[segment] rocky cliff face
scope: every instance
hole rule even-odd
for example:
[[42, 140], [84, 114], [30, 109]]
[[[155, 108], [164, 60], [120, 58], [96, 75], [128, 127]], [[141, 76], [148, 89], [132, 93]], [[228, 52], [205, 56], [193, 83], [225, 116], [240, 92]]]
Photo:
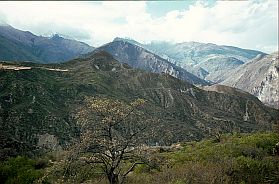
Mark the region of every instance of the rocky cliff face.
[[238, 88], [248, 92], [254, 95], [260, 99], [264, 103], [273, 107], [278, 108], [279, 106], [279, 85], [278, 87], [279, 81], [279, 76], [278, 78], [279, 69], [278, 52], [262, 57], [256, 58], [248, 62], [236, 69], [230, 72], [224, 76], [225, 79], [222, 84]]
[[189, 82], [193, 84], [202, 85], [208, 84], [209, 83], [201, 79], [182, 68], [177, 66], [174, 64], [166, 60], [139, 46], [132, 44], [129, 42], [120, 40], [116, 40], [103, 46], [96, 49], [95, 52], [100, 51], [98, 50], [103, 50], [111, 54], [115, 58], [120, 61], [126, 63], [132, 67], [135, 68], [143, 69], [150, 72], [157, 73], [165, 73], [175, 77]]
[[240, 92], [228, 87], [215, 90], [202, 90], [189, 83], [163, 73], [151, 73], [135, 69], [114, 60], [112, 56], [104, 52], [98, 52], [90, 57], [83, 59], [78, 59], [62, 64], [43, 65], [28, 63], [9, 64], [15, 67], [6, 67], [7, 63], [3, 63], [0, 72], [0, 155], [3, 153], [12, 154], [17, 152], [44, 148], [49, 149], [60, 149], [70, 143], [72, 138], [79, 136], [81, 130], [76, 119], [78, 109], [84, 108], [84, 97], [104, 97], [129, 102], [140, 97], [148, 101], [144, 108], [144, 117], [158, 120], [159, 123], [154, 134], [150, 138], [150, 143], [157, 142], [162, 145], [185, 140], [197, 140], [213, 134], [214, 130], [219, 130], [223, 132], [231, 132], [235, 131], [248, 132], [259, 130], [270, 130], [277, 117], [277, 111], [264, 105], [255, 97], [247, 93]]
[[22, 31], [14, 28], [8, 25], [0, 25], [0, 60], [13, 61], [31, 61], [39, 63], [53, 63], [64, 62], [77, 57], [81, 55], [92, 51], [94, 48], [84, 43], [73, 40], [63, 38], [58, 35], [57, 34], [51, 37], [36, 36], [30, 32], [26, 31]]
[[180, 43], [158, 42], [152, 42], [149, 44], [142, 44], [133, 40], [118, 38], [114, 40], [124, 40], [140, 46], [152, 52], [185, 69], [195, 75], [201, 78], [209, 81], [216, 82], [219, 80], [218, 76], [224, 74], [230, 70], [234, 69], [259, 55], [266, 55], [259, 51], [250, 50], [229, 46], [218, 45], [210, 43], [188, 42]]
[[149, 44], [142, 44], [133, 40], [118, 38], [114, 40], [124, 40], [147, 49], [163, 57], [169, 61], [185, 69], [189, 72], [200, 78], [204, 79], [213, 83], [218, 83], [238, 88], [253, 94], [266, 104], [278, 108], [278, 58], [278, 52], [268, 56], [267, 54], [257, 51], [228, 46], [223, 46], [212, 44], [207, 44], [195, 42], [187, 42], [178, 44], [174, 44], [166, 42], [152, 42]]

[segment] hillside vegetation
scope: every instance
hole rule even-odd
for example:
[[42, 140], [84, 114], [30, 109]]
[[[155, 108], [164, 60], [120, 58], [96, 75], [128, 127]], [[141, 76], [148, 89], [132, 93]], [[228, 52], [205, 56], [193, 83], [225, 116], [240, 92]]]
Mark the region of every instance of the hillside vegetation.
[[198, 142], [190, 142], [183, 144], [183, 148], [179, 151], [159, 154], [163, 159], [163, 163], [156, 171], [145, 168], [139, 168], [133, 176], [131, 176], [129, 183], [139, 183], [141, 179], [143, 183], [174, 183], [178, 184], [195, 183], [274, 183], [278, 183], [279, 179], [279, 159], [274, 154], [274, 146], [279, 140], [278, 134], [272, 133], [257, 133], [253, 134], [246, 134], [222, 135], [219, 143], [216, 139], [208, 139]]
[[0, 127], [1, 157], [8, 155], [14, 155], [23, 152], [45, 149], [58, 150], [70, 144], [73, 138], [78, 137], [81, 131], [76, 118], [78, 110], [84, 106], [86, 97], [104, 97], [121, 101], [127, 103], [139, 98], [147, 101], [144, 110], [145, 117], [159, 121], [157, 128], [149, 142], [150, 145], [168, 145], [180, 141], [200, 140], [217, 132], [222, 133], [237, 131], [238, 132], [250, 132], [260, 130], [271, 130], [273, 125], [276, 121], [278, 111], [265, 106], [254, 96], [233, 90], [229, 94], [212, 91], [205, 91], [185, 82], [166, 74], [157, 74], [145, 72], [141, 70], [131, 69], [127, 64], [122, 64], [115, 60], [107, 52], [99, 52], [89, 58], [73, 60], [64, 64], [42, 65], [27, 63], [16, 63], [12, 65], [28, 67], [23, 70], [18, 67], [11, 67], [0, 69]]
[[[266, 133], [240, 134], [237, 133], [233, 134], [222, 134], [219, 141], [215, 138], [207, 139], [197, 142], [189, 142], [181, 143], [181, 147], [177, 150], [170, 150], [159, 147], [150, 147], [149, 158], [151, 158], [154, 164], [144, 165], [139, 165], [129, 174], [125, 183], [134, 184], [142, 183], [143, 184], [159, 184], [163, 183], [170, 184], [207, 183], [254, 183], [271, 183], [276, 184], [279, 180], [279, 158], [275, 155], [274, 148], [279, 139], [278, 133]], [[0, 164], [0, 176], [2, 183], [25, 183], [33, 181], [47, 183], [84, 183], [93, 184], [97, 183], [104, 184], [107, 182], [100, 173], [100, 169], [80, 163], [65, 167], [64, 153], [60, 152], [60, 154], [51, 153], [39, 159], [32, 160], [20, 157], [12, 158]], [[71, 168], [70, 172], [65, 173], [65, 168]], [[14, 168], [13, 172], [9, 172]]]

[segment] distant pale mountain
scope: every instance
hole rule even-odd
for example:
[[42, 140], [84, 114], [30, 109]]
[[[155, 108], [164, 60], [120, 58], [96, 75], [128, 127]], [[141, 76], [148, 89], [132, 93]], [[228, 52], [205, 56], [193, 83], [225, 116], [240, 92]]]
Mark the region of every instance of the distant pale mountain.
[[96, 49], [93, 53], [103, 50], [111, 54], [113, 57], [121, 62], [126, 63], [134, 68], [144, 69], [143, 70], [155, 73], [166, 73], [177, 78], [187, 81], [193, 84], [202, 85], [209, 84], [209, 83], [192, 74], [186, 70], [178, 66], [143, 48], [139, 45], [123, 40], [114, 40], [114, 41], [104, 45]]
[[271, 54], [263, 57], [257, 58], [248, 62], [223, 76], [225, 80], [222, 83], [222, 84], [238, 88], [248, 92], [254, 95], [260, 99], [264, 103], [273, 107], [279, 108], [279, 67], [278, 52]]
[[[148, 50], [157, 54], [172, 63], [185, 69], [189, 72], [200, 78], [213, 83], [235, 87], [250, 93], [254, 95], [267, 105], [278, 108], [279, 106], [278, 101], [278, 87], [279, 89], [278, 82], [279, 82], [278, 75], [278, 52], [270, 55], [264, 53], [259, 51], [243, 49], [230, 46], [224, 46], [208, 43], [189, 42], [174, 44], [176, 43], [162, 42], [152, 42], [148, 44], [142, 44], [134, 40], [120, 38], [116, 38], [115, 41], [126, 41], [147, 49]], [[217, 87], [210, 87], [215, 89]]]
[[214, 82], [218, 81], [218, 76], [219, 76], [225, 73], [229, 70], [234, 69], [259, 55], [263, 56], [267, 54], [259, 51], [243, 49], [235, 47], [229, 46], [218, 45], [210, 43], [189, 42], [179, 43], [160, 42], [158, 41], [152, 42], [148, 44], [142, 44], [133, 40], [129, 39], [116, 38], [115, 40], [123, 40], [139, 45], [144, 48], [152, 52], [185, 69], [195, 75], [203, 79]]
[[41, 63], [53, 63], [64, 62], [69, 60], [75, 58], [92, 51], [94, 48], [82, 42], [76, 41], [77, 40], [66, 39], [56, 34], [51, 37], [47, 37], [39, 36], [35, 35], [28, 31], [23, 31], [16, 29], [11, 26], [4, 24], [0, 25], [0, 60], [13, 61], [29, 61]]

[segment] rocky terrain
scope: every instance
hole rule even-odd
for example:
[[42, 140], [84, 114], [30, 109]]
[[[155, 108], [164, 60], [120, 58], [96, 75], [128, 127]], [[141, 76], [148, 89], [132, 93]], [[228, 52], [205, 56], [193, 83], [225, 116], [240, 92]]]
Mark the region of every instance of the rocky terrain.
[[260, 55], [264, 56], [266, 54], [259, 51], [243, 49], [236, 47], [220, 45], [209, 43], [190, 42], [176, 43], [163, 42], [155, 41], [148, 44], [142, 44], [130, 39], [117, 38], [114, 40], [124, 40], [147, 49], [152, 52], [183, 68], [195, 75], [203, 79], [214, 82], [218, 81], [218, 76], [223, 74], [232, 69], [234, 69], [248, 61]]
[[238, 68], [227, 73], [224, 77], [224, 81], [222, 81], [222, 84], [238, 88], [248, 92], [254, 95], [259, 98], [262, 102], [275, 108], [279, 108], [279, 65], [278, 52], [258, 58], [256, 58], [246, 63]]
[[193, 84], [200, 85], [210, 84], [209, 83], [192, 74], [186, 70], [168, 61], [149, 51], [139, 46], [124, 40], [115, 40], [96, 49], [93, 53], [98, 51], [103, 50], [111, 54], [115, 58], [121, 62], [126, 63], [132, 67], [155, 73], [165, 73], [175, 77], [189, 82]]
[[[11, 155], [30, 150], [37, 150], [42, 148], [55, 150], [63, 148], [70, 143], [72, 139], [80, 135], [81, 130], [75, 117], [78, 109], [84, 107], [84, 98], [89, 97], [105, 97], [130, 102], [138, 98], [146, 99], [147, 103], [144, 108], [145, 117], [158, 120], [159, 123], [154, 134], [150, 139], [150, 144], [168, 145], [175, 142], [182, 141], [198, 140], [213, 134], [217, 131], [222, 132], [250, 132], [260, 130], [270, 130], [276, 121], [278, 111], [264, 105], [254, 96], [229, 87], [203, 90], [187, 82], [183, 81], [164, 73], [151, 73], [133, 68], [117, 61], [108, 53], [102, 51], [94, 53], [91, 57], [76, 59], [63, 64], [55, 64], [43, 65], [31, 63], [3, 63], [0, 72], [0, 135], [1, 155], [9, 154]], [[12, 64], [15, 68], [30, 67], [26, 70], [18, 70], [10, 69]], [[167, 135], [162, 138], [162, 134]]]
[[28, 31], [23, 31], [16, 29], [9, 25], [0, 25], [0, 60], [9, 61], [30, 61], [40, 63], [53, 63], [64, 62], [77, 57], [83, 54], [85, 54], [93, 50], [94, 48], [82, 42], [74, 40], [66, 39], [56, 34], [51, 37], [37, 36]]
[[133, 40], [129, 39], [116, 38], [115, 41], [125, 41], [147, 49], [159, 55], [169, 61], [185, 69], [196, 76], [209, 82], [216, 84], [221, 84], [241, 89], [254, 95], [260, 99], [264, 103], [273, 107], [278, 108], [278, 52], [268, 55], [259, 51], [250, 50], [227, 46], [221, 46], [213, 44], [207, 44], [195, 42], [187, 42], [178, 44], [174, 44], [167, 42], [152, 42], [148, 44], [142, 44]]

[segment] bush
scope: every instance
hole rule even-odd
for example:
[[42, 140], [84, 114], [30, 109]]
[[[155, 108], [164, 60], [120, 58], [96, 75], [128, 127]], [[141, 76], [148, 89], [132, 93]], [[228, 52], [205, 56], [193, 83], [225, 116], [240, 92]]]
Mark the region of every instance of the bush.
[[254, 159], [250, 157], [241, 156], [237, 158], [236, 158], [234, 163], [233, 170], [233, 181], [239, 182], [243, 181], [246, 183], [277, 183], [279, 180], [278, 172], [279, 168], [279, 163], [277, 159], [272, 157], [267, 157], [262, 160], [260, 160]]
[[0, 181], [5, 184], [29, 184], [33, 182], [37, 179], [42, 176], [42, 174], [40, 170], [36, 170], [35, 167], [36, 162], [33, 160], [23, 157], [19, 156], [15, 158], [11, 158], [6, 161], [2, 162], [0, 165]]
[[135, 173], [147, 173], [151, 171], [153, 169], [151, 167], [146, 164], [139, 164], [141, 165], [137, 165], [134, 170]]
[[43, 169], [47, 167], [48, 165], [48, 161], [47, 161], [43, 159], [40, 159], [36, 161], [35, 165], [35, 169]]
[[160, 168], [161, 166], [160, 172], [144, 172], [146, 168], [143, 165], [136, 174], [130, 176], [129, 183], [138, 183], [143, 178], [148, 178], [143, 183], [155, 184], [162, 183], [174, 184], [175, 183], [223, 183], [272, 183], [277, 184], [279, 180], [279, 159], [273, 155], [272, 151], [279, 138], [277, 134], [273, 133], [253, 133], [255, 134], [222, 135], [222, 142], [217, 142], [213, 140], [205, 140], [198, 142], [185, 143], [182, 150], [168, 153], [156, 153], [159, 155], [164, 155], [166, 163], [161, 162]]

